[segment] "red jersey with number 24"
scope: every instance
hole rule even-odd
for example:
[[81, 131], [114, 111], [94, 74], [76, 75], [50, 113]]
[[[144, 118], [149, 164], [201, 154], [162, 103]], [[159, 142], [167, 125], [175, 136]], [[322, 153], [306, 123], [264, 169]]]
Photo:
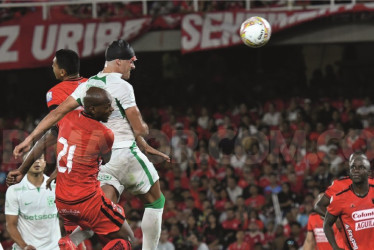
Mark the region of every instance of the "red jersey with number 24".
[[111, 149], [113, 144], [114, 138], [113, 132], [101, 123], [89, 117], [81, 111], [75, 110], [66, 115], [58, 124], [59, 128], [57, 147], [57, 163], [58, 173], [56, 183], [56, 199], [61, 202], [70, 203], [78, 203], [93, 196], [100, 187], [100, 184], [97, 178], [102, 155], [107, 154]]
[[374, 206], [373, 202], [374, 196], [374, 186], [369, 184], [369, 190], [367, 195], [363, 197], [358, 197], [353, 191], [352, 186], [338, 193], [331, 198], [330, 204], [327, 208], [328, 212], [333, 215], [341, 218], [345, 232], [346, 239], [352, 249], [373, 249], [373, 245], [370, 239], [374, 239]]

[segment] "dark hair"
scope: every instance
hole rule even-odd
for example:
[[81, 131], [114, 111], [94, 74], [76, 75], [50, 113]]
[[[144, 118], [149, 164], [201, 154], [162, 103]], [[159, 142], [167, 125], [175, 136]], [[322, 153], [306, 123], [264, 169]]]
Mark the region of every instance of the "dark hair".
[[66, 71], [68, 76], [72, 75], [79, 74], [80, 66], [80, 60], [78, 54], [74, 51], [67, 49], [61, 49], [57, 51], [56, 51], [55, 55], [57, 64], [58, 64], [59, 68], [63, 69]]
[[111, 61], [117, 59], [125, 60], [129, 60], [133, 58], [136, 59], [134, 50], [133, 49], [129, 43], [128, 44], [125, 40], [119, 39], [121, 40], [113, 41], [107, 48], [105, 54], [106, 61]]

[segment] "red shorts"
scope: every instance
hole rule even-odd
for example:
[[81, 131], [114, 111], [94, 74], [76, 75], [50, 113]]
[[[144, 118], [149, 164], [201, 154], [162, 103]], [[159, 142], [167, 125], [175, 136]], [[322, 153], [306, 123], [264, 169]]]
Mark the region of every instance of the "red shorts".
[[125, 220], [125, 216], [124, 209], [119, 205], [115, 204], [110, 200], [104, 196], [100, 188], [93, 196], [88, 199], [84, 199], [80, 202], [72, 202], [64, 201], [60, 199], [56, 198], [56, 204], [59, 214], [65, 219], [71, 222], [75, 223], [83, 228], [83, 230], [90, 229], [97, 234], [102, 235], [106, 235], [110, 233], [118, 231], [121, 227]]

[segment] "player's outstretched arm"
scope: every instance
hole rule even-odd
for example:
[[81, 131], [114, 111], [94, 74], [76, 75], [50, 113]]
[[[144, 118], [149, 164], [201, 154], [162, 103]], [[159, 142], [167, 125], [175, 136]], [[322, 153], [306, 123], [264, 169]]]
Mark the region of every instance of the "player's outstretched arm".
[[39, 139], [43, 134], [46, 131], [50, 128], [65, 116], [69, 112], [73, 110], [79, 106], [79, 104], [73, 97], [69, 96], [66, 100], [59, 105], [56, 109], [52, 111], [44, 118], [27, 138], [23, 142], [16, 146], [13, 152], [15, 158], [22, 156], [22, 154], [28, 151], [31, 147], [33, 141]]
[[324, 217], [327, 211], [327, 207], [330, 203], [330, 199], [325, 195], [322, 195], [320, 199], [316, 202], [314, 208], [315, 212], [316, 212], [320, 215]]
[[314, 232], [308, 231], [307, 234], [304, 244], [303, 249], [306, 250], [312, 250], [316, 249], [316, 244], [313, 233]]
[[9, 171], [8, 175], [6, 179], [6, 182], [8, 186], [18, 183], [19, 183], [29, 170], [32, 165], [43, 154], [48, 147], [56, 144], [57, 140], [57, 135], [55, 131], [49, 130], [48, 130], [40, 140], [36, 142], [35, 146], [31, 149], [30, 153], [27, 155], [25, 160], [24, 160], [19, 168], [15, 170]]
[[339, 247], [336, 242], [334, 235], [334, 233], [332, 227], [335, 222], [337, 219], [337, 217], [333, 215], [328, 212], [326, 212], [323, 228], [326, 236], [330, 244], [333, 248], [335, 250], [344, 250], [340, 248]]
[[17, 228], [18, 222], [18, 215], [6, 215], [6, 227], [8, 231], [10, 236], [16, 244], [22, 248], [23, 249], [31, 250], [35, 250], [36, 248], [32, 246], [27, 244], [23, 239], [20, 233]]
[[136, 140], [138, 147], [139, 147], [147, 153], [150, 154], [157, 155], [163, 158], [165, 161], [170, 162], [170, 157], [167, 155], [157, 150], [148, 144], [142, 136], [138, 136], [136, 139]]
[[148, 135], [149, 131], [148, 125], [143, 121], [141, 114], [137, 106], [133, 106], [133, 107], [128, 108], [125, 110], [126, 116], [133, 130], [136, 139], [139, 136], [144, 136]]

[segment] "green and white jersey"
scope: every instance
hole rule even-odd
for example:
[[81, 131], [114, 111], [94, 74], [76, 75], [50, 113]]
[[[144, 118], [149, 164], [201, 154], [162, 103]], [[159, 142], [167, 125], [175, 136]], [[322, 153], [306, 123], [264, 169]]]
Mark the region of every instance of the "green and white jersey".
[[[50, 250], [59, 249], [58, 245], [58, 241], [61, 237], [59, 222], [58, 213], [55, 203], [55, 184], [52, 184], [52, 190], [46, 189], [46, 182], [49, 177], [44, 174], [44, 181], [40, 188], [37, 188], [27, 180], [27, 176], [26, 175], [20, 183], [10, 186], [6, 192], [5, 213], [7, 215], [18, 215], [18, 230], [26, 243], [35, 247], [39, 250]], [[14, 244], [12, 249], [22, 249], [16, 244]]]
[[133, 131], [130, 124], [125, 115], [125, 109], [136, 106], [134, 91], [132, 85], [122, 79], [120, 73], [105, 73], [99, 72], [96, 76], [91, 77], [88, 81], [81, 83], [71, 95], [80, 105], [84, 106], [83, 100], [86, 95], [86, 91], [91, 87], [97, 87], [105, 89], [112, 97], [112, 106], [114, 110], [109, 118], [108, 122], [103, 124], [114, 132], [114, 141], [113, 148], [129, 147], [135, 139]]

